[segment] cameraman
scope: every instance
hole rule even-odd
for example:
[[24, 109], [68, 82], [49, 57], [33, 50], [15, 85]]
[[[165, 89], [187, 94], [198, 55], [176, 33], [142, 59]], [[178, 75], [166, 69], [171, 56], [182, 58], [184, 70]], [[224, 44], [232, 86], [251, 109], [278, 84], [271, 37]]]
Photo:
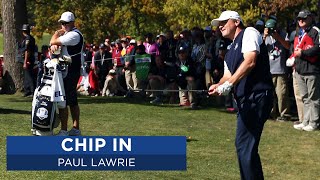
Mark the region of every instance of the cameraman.
[[288, 36], [286, 33], [277, 28], [277, 23], [275, 19], [270, 19], [266, 21], [265, 26], [263, 38], [265, 43], [267, 47], [269, 57], [270, 71], [272, 75], [272, 80], [275, 88], [275, 92], [274, 97], [277, 98], [277, 101], [274, 101], [273, 106], [271, 113], [271, 117], [279, 121], [285, 121], [290, 120], [290, 105], [288, 95], [288, 81], [286, 64], [286, 60], [288, 57], [288, 50], [290, 47]]

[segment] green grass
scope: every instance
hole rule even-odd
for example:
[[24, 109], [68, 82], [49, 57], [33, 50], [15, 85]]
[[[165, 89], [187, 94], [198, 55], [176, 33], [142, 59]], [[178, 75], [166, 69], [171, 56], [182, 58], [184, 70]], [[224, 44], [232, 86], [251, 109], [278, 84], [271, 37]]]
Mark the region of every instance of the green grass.
[[[6, 136], [10, 135], [17, 136], [23, 136], [30, 135], [30, 120], [31, 98], [23, 98], [19, 95], [0, 95], [0, 155], [0, 179], [107, 179], [217, 179], [221, 180], [240, 179], [234, 144], [236, 121], [236, 115], [227, 113], [220, 109], [211, 107], [195, 111], [185, 109], [171, 105], [153, 106], [147, 103], [134, 100], [127, 100], [122, 98], [80, 97], [81, 119], [81, 127], [83, 135], [120, 136], [143, 135], [174, 135], [191, 136], [193, 140], [187, 143], [187, 171], [6, 171]], [[318, 179], [320, 174], [320, 131], [312, 132], [303, 132], [294, 130], [291, 123], [287, 122], [283, 123], [268, 121], [265, 126], [260, 145], [260, 153], [264, 171], [265, 179], [272, 180], [287, 180]]]

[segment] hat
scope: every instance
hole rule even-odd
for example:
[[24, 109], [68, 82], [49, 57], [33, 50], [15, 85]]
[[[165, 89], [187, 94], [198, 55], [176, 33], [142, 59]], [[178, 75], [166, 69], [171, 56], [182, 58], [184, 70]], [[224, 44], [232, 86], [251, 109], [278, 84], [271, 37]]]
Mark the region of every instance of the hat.
[[207, 31], [212, 31], [212, 30], [211, 26], [206, 26], [204, 30]]
[[153, 36], [153, 34], [151, 33], [147, 33], [145, 36], [145, 38], [152, 38]]
[[301, 10], [298, 15], [297, 18], [308, 18], [306, 17], [311, 16], [311, 12], [308, 10]]
[[185, 28], [179, 33], [181, 34], [190, 32], [189, 31], [189, 29]]
[[180, 46], [178, 50], [178, 53], [185, 52], [186, 52], [187, 49], [183, 46]]
[[264, 26], [264, 22], [262, 20], [258, 20], [255, 25], [259, 25]]
[[75, 21], [75, 18], [73, 13], [71, 12], [64, 12], [61, 16], [59, 20], [57, 21], [60, 22], [71, 22]]
[[123, 39], [122, 37], [120, 41], [123, 42], [127, 42], [127, 38], [124, 37]]
[[109, 72], [110, 75], [115, 75], [116, 73], [117, 72], [113, 69], [109, 70]]
[[135, 39], [131, 39], [130, 42], [130, 44], [136, 44], [136, 40]]
[[274, 15], [269, 15], [269, 19], [273, 19], [277, 21], [277, 17]]
[[212, 20], [211, 23], [212, 26], [218, 26], [218, 25], [220, 21], [224, 21], [229, 19], [240, 20], [242, 23], [242, 20], [240, 16], [237, 12], [228, 10], [223, 12], [222, 12], [219, 18], [215, 19]]
[[276, 27], [276, 23], [277, 23], [274, 19], [270, 19], [266, 21], [265, 27], [268, 28], [275, 28]]
[[105, 46], [102, 42], [99, 46], [100, 49], [105, 48]]
[[23, 24], [22, 29], [20, 30], [26, 31], [30, 31], [30, 27], [29, 24]]

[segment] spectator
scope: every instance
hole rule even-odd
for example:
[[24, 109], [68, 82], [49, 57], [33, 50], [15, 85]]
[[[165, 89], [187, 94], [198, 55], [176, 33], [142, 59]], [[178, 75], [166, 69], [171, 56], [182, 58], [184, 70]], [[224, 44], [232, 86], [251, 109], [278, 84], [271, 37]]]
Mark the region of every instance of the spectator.
[[319, 43], [319, 29], [312, 24], [312, 14], [307, 10], [301, 10], [297, 17], [298, 24], [300, 28], [298, 34], [295, 38], [294, 43], [294, 50], [293, 57], [295, 58], [296, 78], [304, 106], [303, 110], [304, 116], [303, 122], [299, 124], [295, 124], [294, 128], [299, 130], [312, 131], [319, 129], [320, 103], [320, 62], [320, 58], [319, 54], [320, 50]]
[[[96, 74], [98, 78], [99, 88], [100, 91], [103, 88], [106, 76], [107, 76], [109, 69], [113, 68], [112, 67], [110, 59], [111, 59], [111, 55], [106, 49], [105, 45], [102, 42], [99, 46], [99, 50], [98, 51], [94, 53], [94, 59], [96, 70]], [[98, 92], [97, 92], [98, 94], [100, 93]]]
[[[302, 123], [303, 119], [303, 104], [302, 97], [300, 93], [299, 88], [297, 81], [296, 74], [295, 66], [293, 64], [292, 69], [292, 76], [294, 96], [296, 104], [297, 111], [299, 120], [294, 122], [296, 124]], [[290, 29], [291, 31], [289, 40], [290, 44], [290, 54], [293, 54], [294, 48], [294, 40], [297, 33], [297, 22], [295, 21], [290, 25]]]
[[[149, 83], [151, 90], [164, 90], [166, 88], [170, 89], [174, 89], [174, 82], [175, 76], [169, 76], [173, 74], [172, 73], [173, 69], [169, 66], [165, 64], [164, 59], [161, 55], [157, 56], [155, 60], [157, 66], [151, 67], [148, 77]], [[153, 99], [150, 103], [157, 104], [162, 103], [163, 99], [163, 92], [155, 91], [152, 93], [155, 97], [154, 101]], [[172, 103], [174, 98], [174, 93], [169, 93], [171, 94], [170, 99]]]
[[205, 45], [205, 70], [206, 68], [205, 77], [206, 87], [207, 89], [212, 85], [213, 81], [212, 74], [211, 76], [212, 68], [212, 61], [216, 60], [216, 58], [214, 55], [214, 39], [212, 35], [212, 30], [210, 26], [207, 26], [204, 31]]
[[161, 55], [164, 59], [166, 62], [167, 51], [168, 53], [168, 47], [166, 42], [166, 38], [165, 34], [161, 33], [159, 36], [158, 43], [159, 55]]
[[27, 24], [23, 24], [22, 28], [23, 40], [21, 44], [19, 52], [23, 53], [22, 54], [21, 57], [23, 58], [24, 80], [24, 97], [32, 97], [34, 92], [36, 83], [35, 80], [36, 79], [34, 74], [33, 69], [35, 62], [35, 58], [34, 54], [36, 45], [35, 44], [35, 40], [32, 35], [31, 37], [30, 30], [30, 26]]
[[210, 79], [208, 79], [208, 82], [205, 81], [206, 65], [206, 56], [205, 51], [206, 53], [206, 48], [203, 30], [201, 28], [197, 27], [195, 27], [194, 29], [193, 27], [192, 35], [194, 42], [191, 53], [191, 58], [194, 62], [195, 63], [196, 75], [198, 79], [197, 88], [202, 89], [207, 89], [206, 87], [207, 82], [209, 84], [210, 83]]
[[173, 31], [169, 30], [166, 33], [166, 42], [164, 42], [168, 45], [165, 45], [169, 48], [168, 49], [165, 60], [167, 64], [168, 63], [172, 63], [172, 65], [176, 63], [175, 48], [176, 50], [177, 41], [178, 40], [174, 39], [173, 35]]
[[115, 96], [120, 94], [121, 92], [121, 95], [126, 93], [125, 92], [125, 91], [119, 83], [116, 77], [116, 71], [113, 69], [111, 69], [108, 74], [106, 78], [104, 86], [102, 92], [102, 96]]
[[127, 49], [127, 53], [128, 57], [126, 57], [126, 60], [124, 68], [125, 72], [125, 76], [127, 87], [127, 88], [131, 90], [133, 89], [137, 89], [137, 83], [138, 85], [136, 74], [136, 70], [134, 58], [133, 56], [134, 56], [136, 49], [136, 40], [131, 38], [129, 48]]
[[189, 56], [191, 55], [192, 48], [192, 44], [191, 33], [188, 29], [184, 29], [180, 34], [179, 36], [179, 40], [178, 40], [175, 52], [176, 57], [178, 58], [178, 54], [180, 49], [180, 47], [184, 47], [186, 49], [188, 57]]
[[277, 27], [277, 23], [275, 19], [270, 19], [266, 21], [263, 37], [268, 50], [269, 59], [270, 67], [270, 71], [272, 75], [273, 84], [275, 88], [275, 95], [274, 93], [275, 98], [273, 106], [271, 113], [271, 117], [276, 119], [278, 121], [285, 121], [290, 120], [290, 105], [288, 93], [288, 82], [287, 75], [286, 60], [288, 57], [288, 50], [290, 47], [289, 39], [287, 34]]
[[148, 33], [145, 35], [145, 39], [146, 41], [142, 44], [146, 47], [145, 48], [147, 54], [151, 54], [154, 58], [155, 56], [160, 54], [158, 44], [157, 46], [157, 42], [156, 44], [153, 39], [153, 35], [152, 33]]
[[122, 45], [120, 40], [116, 40], [115, 44], [115, 48], [113, 50], [112, 56], [114, 67], [113, 65], [113, 69], [115, 69], [117, 76], [116, 76], [119, 83], [125, 88], [126, 85], [122, 85], [125, 84], [124, 69], [124, 64], [125, 66], [124, 59], [121, 54], [121, 53], [123, 49]]
[[264, 21], [260, 20], [258, 20], [255, 25], [254, 27], [259, 31], [261, 35], [263, 35], [265, 26]]
[[[177, 84], [180, 90], [196, 90], [196, 72], [194, 64], [194, 61], [188, 56], [188, 52], [187, 48], [184, 47], [180, 47], [178, 53], [177, 71]], [[191, 106], [192, 109], [197, 109], [198, 107], [198, 102], [196, 97], [196, 93], [191, 91], [180, 91], [179, 95], [180, 99], [180, 106]]]
[[106, 38], [104, 44], [105, 46], [105, 50], [111, 53], [112, 53], [111, 48], [111, 43], [109, 38]]

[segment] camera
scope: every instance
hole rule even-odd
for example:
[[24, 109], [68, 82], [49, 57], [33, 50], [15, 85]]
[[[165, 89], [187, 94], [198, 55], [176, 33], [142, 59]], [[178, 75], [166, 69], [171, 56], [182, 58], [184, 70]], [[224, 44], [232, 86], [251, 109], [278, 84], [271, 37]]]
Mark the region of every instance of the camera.
[[268, 28], [268, 34], [270, 34], [270, 35], [274, 33], [275, 29], [274, 31], [274, 28]]

